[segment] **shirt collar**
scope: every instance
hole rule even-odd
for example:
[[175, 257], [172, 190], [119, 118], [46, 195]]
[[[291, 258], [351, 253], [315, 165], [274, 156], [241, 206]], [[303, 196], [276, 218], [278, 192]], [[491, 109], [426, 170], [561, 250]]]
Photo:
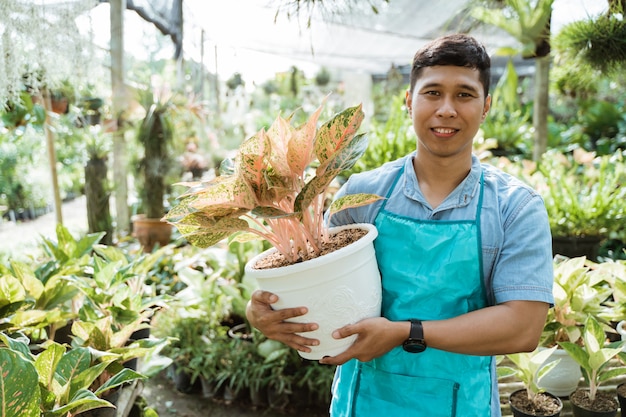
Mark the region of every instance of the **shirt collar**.
[[[476, 156], [472, 154], [472, 164], [470, 172], [466, 177], [446, 198], [437, 208], [435, 211], [439, 211], [454, 208], [467, 206], [478, 192], [482, 168], [480, 161]], [[415, 156], [415, 152], [408, 158], [406, 158], [404, 170], [403, 191], [406, 197], [414, 200], [428, 207], [430, 207], [419, 187], [419, 184], [413, 166], [413, 161]]]

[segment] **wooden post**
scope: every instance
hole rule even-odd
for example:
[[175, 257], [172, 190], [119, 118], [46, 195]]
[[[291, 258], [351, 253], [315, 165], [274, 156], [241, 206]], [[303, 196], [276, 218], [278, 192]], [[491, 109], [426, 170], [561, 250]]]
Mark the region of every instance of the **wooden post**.
[[56, 219], [57, 224], [63, 224], [62, 207], [62, 201], [60, 195], [58, 180], [57, 167], [56, 168], [57, 160], [54, 140], [54, 136], [50, 124], [50, 112], [52, 112], [52, 108], [50, 94], [44, 94], [43, 101], [46, 112], [46, 119], [44, 125], [49, 163], [53, 194]]
[[128, 205], [127, 165], [126, 150], [126, 143], [124, 133], [124, 126], [125, 112], [127, 105], [127, 96], [124, 78], [124, 15], [126, 8], [126, 0], [110, 0], [111, 40], [111, 71], [112, 93], [112, 113], [116, 119], [117, 127], [113, 137], [113, 162], [114, 196], [116, 211], [116, 228], [118, 234], [127, 235], [130, 230], [130, 215]]

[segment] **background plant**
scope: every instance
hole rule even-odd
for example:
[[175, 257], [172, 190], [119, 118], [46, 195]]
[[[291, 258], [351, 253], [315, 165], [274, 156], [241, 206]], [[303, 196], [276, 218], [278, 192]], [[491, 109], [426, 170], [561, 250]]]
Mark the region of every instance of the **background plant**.
[[606, 334], [604, 330], [593, 316], [589, 316], [586, 321], [582, 336], [583, 342], [583, 346], [570, 342], [559, 342], [559, 344], [581, 367], [585, 380], [589, 385], [589, 398], [593, 403], [599, 387], [608, 380], [626, 374], [626, 367], [609, 367], [609, 362], [622, 352], [622, 348], [623, 342], [616, 342], [606, 345]]
[[515, 366], [514, 368], [501, 365], [498, 366], [499, 375], [514, 376], [522, 382], [527, 393], [529, 399], [533, 404], [537, 404], [537, 396], [546, 390], [538, 385], [538, 381], [558, 364], [560, 360], [553, 361], [545, 366], [542, 366], [550, 356], [556, 350], [557, 346], [554, 346], [548, 349], [536, 349], [532, 352], [524, 352], [506, 355]]

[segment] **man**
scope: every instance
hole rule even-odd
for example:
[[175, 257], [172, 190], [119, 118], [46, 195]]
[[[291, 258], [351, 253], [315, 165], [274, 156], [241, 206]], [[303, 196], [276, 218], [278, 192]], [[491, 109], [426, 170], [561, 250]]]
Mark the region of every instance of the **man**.
[[[534, 350], [538, 343], [552, 298], [552, 262], [551, 239], [546, 211], [540, 196], [529, 187], [489, 165], [481, 164], [472, 153], [472, 141], [489, 110], [490, 59], [483, 46], [470, 36], [455, 34], [436, 39], [419, 50], [414, 58], [406, 104], [417, 136], [417, 152], [369, 172], [352, 176], [336, 196], [364, 192], [386, 196], [384, 200], [368, 206], [345, 210], [330, 218], [333, 225], [366, 222], [376, 224], [379, 234], [375, 242], [376, 255], [381, 273], [383, 290], [382, 317], [366, 319], [334, 331], [336, 339], [358, 334], [356, 341], [346, 352], [319, 362], [338, 366], [334, 381], [331, 416], [500, 416], [500, 407], [493, 355]], [[284, 320], [306, 313], [305, 307], [273, 311], [270, 305], [276, 301], [276, 295], [258, 291], [252, 296], [247, 313], [250, 322], [267, 336], [304, 352], [319, 342], [306, 337], [306, 333], [317, 328], [315, 323], [289, 323]]]

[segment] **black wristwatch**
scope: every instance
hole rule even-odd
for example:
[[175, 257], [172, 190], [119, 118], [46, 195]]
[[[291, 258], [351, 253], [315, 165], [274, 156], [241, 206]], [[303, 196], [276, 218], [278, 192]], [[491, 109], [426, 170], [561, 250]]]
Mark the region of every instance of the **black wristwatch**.
[[410, 319], [411, 325], [409, 337], [408, 339], [404, 341], [402, 346], [405, 351], [411, 353], [419, 353], [424, 351], [427, 347], [426, 343], [424, 339], [422, 321], [415, 319]]

